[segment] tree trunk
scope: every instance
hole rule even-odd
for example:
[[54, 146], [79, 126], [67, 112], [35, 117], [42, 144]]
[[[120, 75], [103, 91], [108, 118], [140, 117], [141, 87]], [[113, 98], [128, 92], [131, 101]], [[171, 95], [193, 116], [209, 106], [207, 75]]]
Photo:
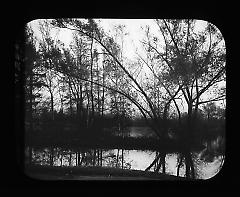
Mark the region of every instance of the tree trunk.
[[83, 116], [83, 94], [82, 83], [80, 83], [80, 107], [79, 116], [80, 116], [79, 120], [81, 125], [83, 126], [84, 125]]
[[79, 101], [79, 100], [78, 98], [76, 105], [77, 112], [76, 115], [76, 120], [79, 127], [79, 128], [83, 128], [80, 126], [82, 126], [81, 122], [82, 124], [81, 119], [81, 109]]
[[91, 66], [90, 71], [91, 85], [91, 90], [90, 88], [91, 96], [92, 111], [91, 116], [91, 125], [94, 119], [94, 103], [93, 88], [93, 56], [92, 52], [93, 44], [93, 39], [92, 37], [91, 46], [91, 50], [90, 48], [91, 56]]
[[50, 151], [50, 166], [53, 166], [53, 162], [54, 154], [54, 150], [51, 146]]
[[161, 166], [162, 166], [161, 162], [161, 158], [160, 156], [155, 164], [156, 164], [156, 170], [155, 168], [154, 172], [159, 172]]
[[103, 83], [102, 92], [102, 105], [101, 114], [103, 118], [104, 112], [104, 101], [105, 97], [104, 99], [105, 95], [105, 88], [104, 90], [105, 82], [105, 77], [104, 66], [104, 62], [103, 65], [103, 74], [102, 85]]
[[123, 170], [124, 159], [124, 155], [123, 154], [124, 150], [122, 148], [122, 168]]
[[103, 159], [102, 154], [103, 152], [101, 148], [100, 153], [100, 164], [102, 167], [102, 161]]
[[95, 166], [96, 160], [96, 150], [94, 148], [93, 155], [93, 166]]
[[52, 116], [52, 120], [54, 120], [54, 105], [53, 94], [54, 93], [50, 92], [51, 100], [51, 110]]
[[195, 179], [193, 178], [195, 178], [195, 173], [194, 166], [192, 158], [191, 152], [188, 152], [187, 154], [188, 158], [189, 162], [188, 160], [190, 168], [190, 172], [191, 178]]
[[70, 155], [69, 160], [69, 166], [71, 166], [72, 154], [70, 151], [69, 157]]
[[180, 158], [177, 168], [177, 176], [179, 176], [180, 168], [182, 164], [183, 159], [183, 155], [182, 154], [179, 156]]
[[160, 164], [162, 167], [162, 173], [166, 174], [164, 173], [166, 173], [166, 169], [165, 164], [166, 153], [162, 153], [161, 157], [160, 158]]
[[[154, 165], [154, 171], [156, 171], [158, 164], [158, 163], [157, 161]], [[157, 158], [159, 154], [156, 150], [156, 154], [155, 158]]]
[[78, 154], [76, 151], [75, 156], [75, 166], [78, 166], [78, 156], [77, 158]]
[[72, 100], [71, 89], [70, 85], [71, 87], [70, 81], [69, 79], [69, 103], [70, 107], [69, 105], [70, 109], [71, 118], [73, 114], [73, 109]]
[[[98, 84], [97, 89], [97, 98], [98, 112], [98, 117], [100, 114], [100, 110], [101, 112], [100, 107], [100, 88]], [[100, 79], [99, 72], [100, 74], [99, 69], [98, 62], [96, 62], [97, 66], [97, 81], [99, 85], [100, 82], [99, 77]]]
[[154, 160], [145, 170], [146, 171], [150, 170], [153, 165], [157, 162], [161, 155], [159, 153], [156, 158]]
[[77, 153], [77, 157], [78, 163], [77, 161], [78, 165], [79, 166], [81, 162], [80, 159], [80, 152]]
[[62, 152], [61, 157], [60, 161], [62, 167], [63, 154]]
[[88, 129], [89, 125], [89, 118], [90, 120], [89, 116], [89, 112], [90, 100], [88, 90], [86, 85], [86, 89], [87, 101], [87, 108], [86, 121], [86, 126]]
[[119, 152], [120, 150], [118, 148], [117, 154], [116, 167], [118, 167], [119, 157]]
[[82, 165], [83, 161], [85, 158], [85, 153], [83, 151], [81, 161], [80, 160], [80, 165]]
[[97, 163], [98, 167], [100, 163], [100, 152], [98, 148], [97, 150]]
[[189, 178], [193, 178], [194, 180], [195, 176], [194, 166], [192, 158], [190, 151], [189, 151], [185, 153], [185, 157], [186, 171], [186, 177]]
[[157, 165], [155, 172], [159, 172], [161, 165], [162, 167], [162, 173], [166, 174], [164, 173], [166, 173], [165, 162], [166, 153], [160, 153], [159, 156], [161, 157], [156, 157], [159, 159], [155, 162], [157, 163], [158, 160], [159, 162]]
[[63, 94], [62, 96], [61, 92], [60, 88], [61, 90], [60, 85], [58, 81], [57, 85], [58, 83], [58, 91], [60, 99], [60, 103], [61, 105], [60, 109], [63, 113], [63, 105], [64, 107], [63, 100]]

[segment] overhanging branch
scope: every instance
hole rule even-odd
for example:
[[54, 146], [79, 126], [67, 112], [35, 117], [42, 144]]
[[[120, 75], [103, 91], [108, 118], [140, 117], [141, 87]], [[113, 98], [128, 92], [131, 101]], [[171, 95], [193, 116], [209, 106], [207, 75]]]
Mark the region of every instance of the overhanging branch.
[[133, 77], [119, 61], [111, 52], [102, 42], [102, 41], [96, 38], [92, 35], [86, 32], [81, 29], [75, 29], [68, 27], [64, 24], [62, 22], [61, 26], [62, 28], [66, 28], [70, 30], [77, 31], [83, 34], [84, 35], [89, 36], [87, 37], [92, 38], [98, 42], [109, 54], [117, 63], [127, 75], [136, 85], [139, 89], [144, 97], [145, 97], [152, 112], [154, 117], [155, 121], [157, 121], [157, 115], [154, 109], [153, 105], [151, 101], [145, 92], [141, 87], [139, 84]]

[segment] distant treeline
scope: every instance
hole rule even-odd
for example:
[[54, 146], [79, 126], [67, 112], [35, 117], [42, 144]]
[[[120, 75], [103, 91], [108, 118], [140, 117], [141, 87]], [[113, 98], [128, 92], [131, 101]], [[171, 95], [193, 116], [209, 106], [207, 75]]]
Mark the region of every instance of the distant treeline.
[[[61, 145], [66, 144], [76, 146], [76, 142], [80, 147], [82, 142], [87, 146], [92, 146], [100, 143], [103, 145], [110, 145], [113, 141], [116, 145], [122, 143], [121, 135], [115, 136], [114, 134], [118, 133], [120, 134], [129, 132], [129, 127], [133, 127], [135, 126], [143, 128], [147, 126], [145, 119], [141, 118], [129, 119], [131, 118], [126, 119], [119, 131], [118, 123], [118, 119], [112, 115], [98, 116], [95, 117], [95, 120], [91, 127], [86, 127], [86, 125], [81, 125], [79, 121], [70, 115], [55, 112], [55, 118], [53, 121], [46, 113], [33, 120], [33, 130], [31, 130], [29, 126], [30, 124], [26, 119], [25, 126], [25, 133], [26, 145], [37, 145], [41, 144], [50, 145]], [[199, 115], [197, 123], [193, 134], [194, 138], [192, 141], [193, 143], [200, 144], [205, 140], [210, 140], [214, 139], [219, 136], [224, 137], [225, 127], [225, 120], [221, 118], [215, 118], [207, 119]], [[179, 127], [177, 119], [171, 118], [173, 119], [166, 120], [169, 126], [168, 133], [170, 141], [172, 139], [178, 141], [179, 137], [187, 125], [187, 118], [183, 119], [183, 126]], [[142, 143], [142, 147], [146, 147]], [[147, 140], [143, 143], [148, 142]]]

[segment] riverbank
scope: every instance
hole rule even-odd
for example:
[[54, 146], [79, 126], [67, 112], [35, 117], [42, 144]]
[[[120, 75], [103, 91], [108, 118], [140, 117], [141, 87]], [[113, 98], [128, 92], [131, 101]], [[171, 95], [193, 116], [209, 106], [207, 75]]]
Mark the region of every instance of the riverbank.
[[[98, 137], [100, 138], [92, 137], [86, 137], [70, 139], [65, 138], [64, 140], [59, 140], [55, 138], [47, 139], [39, 139], [34, 138], [30, 140], [26, 141], [26, 146], [30, 146], [35, 148], [50, 147], [57, 147], [65, 149], [69, 149], [75, 151], [82, 149], [114, 149], [137, 150], [145, 150], [160, 151], [158, 150], [164, 151], [168, 153], [182, 152], [185, 148], [185, 144], [181, 142], [176, 140], [168, 139], [161, 140], [151, 137], [128, 137], [112, 136], [108, 136], [104, 138]], [[190, 146], [192, 151], [198, 151], [202, 150], [206, 147], [199, 143], [194, 143]]]
[[73, 167], [46, 166], [36, 165], [30, 165], [32, 166], [27, 165], [25, 169], [25, 174], [29, 177], [33, 179], [40, 180], [186, 180], [186, 178], [182, 177], [152, 172], [148, 172], [139, 170], [133, 170], [114, 168], [93, 166], [95, 167], [81, 167], [77, 166]]

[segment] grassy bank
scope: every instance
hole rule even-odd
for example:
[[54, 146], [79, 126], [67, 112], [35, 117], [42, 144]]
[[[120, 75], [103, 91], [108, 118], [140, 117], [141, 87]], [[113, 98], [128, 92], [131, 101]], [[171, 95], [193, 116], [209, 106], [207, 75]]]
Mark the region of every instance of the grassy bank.
[[91, 179], [102, 180], [135, 180], [133, 179], [140, 180], [138, 179], [145, 180], [153, 179], [156, 180], [186, 180], [182, 177], [178, 177], [171, 175], [164, 174], [152, 172], [148, 172], [137, 170], [131, 170], [115, 168], [103, 167], [67, 167], [51, 166], [47, 166], [34, 165], [30, 166], [26, 166], [25, 174], [32, 178], [40, 180], [66, 180], [64, 179], [71, 180]]

